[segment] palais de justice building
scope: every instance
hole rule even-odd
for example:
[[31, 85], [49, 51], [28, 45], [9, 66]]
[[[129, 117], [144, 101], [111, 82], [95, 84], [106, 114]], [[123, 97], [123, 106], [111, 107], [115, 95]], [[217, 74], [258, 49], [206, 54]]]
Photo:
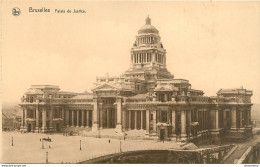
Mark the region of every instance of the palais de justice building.
[[21, 130], [27, 132], [49, 132], [64, 131], [68, 129], [79, 128], [84, 131], [96, 131], [109, 128], [114, 128], [119, 134], [131, 130], [146, 130], [146, 137], [164, 140], [174, 140], [178, 138], [185, 140], [189, 139], [199, 143], [210, 140], [217, 143], [223, 139], [244, 139], [251, 136], [252, 132], [251, 121], [251, 101], [252, 91], [243, 88], [235, 89], [221, 89], [217, 92], [217, 96], [211, 97], [203, 96], [203, 90], [192, 89], [191, 85], [188, 80], [182, 79], [175, 79], [173, 75], [167, 70], [166, 61], [166, 51], [161, 42], [159, 32], [155, 27], [151, 25], [151, 19], [148, 17], [144, 26], [139, 30], [132, 48], [131, 49], [131, 57], [130, 68], [118, 77], [104, 76], [106, 77], [97, 77], [92, 93], [76, 93], [60, 91], [59, 86], [45, 85], [32, 85], [23, 96], [20, 105], [23, 111]]

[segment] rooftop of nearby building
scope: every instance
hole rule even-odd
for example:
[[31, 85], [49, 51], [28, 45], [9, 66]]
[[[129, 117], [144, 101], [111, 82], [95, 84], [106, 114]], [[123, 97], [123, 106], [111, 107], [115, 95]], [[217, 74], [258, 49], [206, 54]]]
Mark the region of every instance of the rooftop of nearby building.
[[38, 89], [58, 89], [59, 91], [59, 86], [53, 85], [31, 85], [31, 88]]
[[72, 99], [93, 99], [93, 94], [92, 93], [88, 93], [86, 94], [79, 94], [71, 98]]
[[231, 94], [236, 95], [240, 94], [253, 95], [253, 91], [251, 90], [244, 89], [243, 86], [242, 88], [232, 89], [220, 89], [217, 93], [217, 95], [224, 95]]

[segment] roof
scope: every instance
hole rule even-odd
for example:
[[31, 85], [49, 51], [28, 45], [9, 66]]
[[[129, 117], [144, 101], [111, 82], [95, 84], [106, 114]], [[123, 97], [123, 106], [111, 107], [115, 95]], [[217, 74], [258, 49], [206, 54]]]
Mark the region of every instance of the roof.
[[62, 95], [75, 95], [77, 93], [64, 91], [59, 91], [59, 94]]
[[137, 95], [129, 97], [127, 98], [130, 99], [147, 99], [145, 98], [149, 95], [145, 94], [137, 94]]
[[72, 99], [93, 99], [93, 94], [81, 94], [77, 95], [71, 98]]
[[138, 34], [145, 33], [154, 33], [158, 34], [159, 32], [155, 27], [151, 25], [151, 18], [150, 20], [149, 15], [146, 19], [146, 24], [143, 26], [141, 28], [138, 32]]
[[31, 88], [33, 88], [36, 89], [34, 88], [41, 89], [59, 89], [59, 86], [53, 85], [31, 85]]
[[226, 94], [233, 94], [237, 95], [240, 94], [253, 95], [253, 94], [252, 90], [248, 90], [241, 88], [237, 89], [220, 89], [217, 93], [217, 95]]
[[174, 85], [170, 84], [158, 84], [154, 90], [155, 91], [178, 91], [178, 88], [174, 87]]
[[31, 88], [29, 89], [24, 93], [27, 94], [43, 94], [45, 93], [41, 90], [39, 89], [35, 89]]

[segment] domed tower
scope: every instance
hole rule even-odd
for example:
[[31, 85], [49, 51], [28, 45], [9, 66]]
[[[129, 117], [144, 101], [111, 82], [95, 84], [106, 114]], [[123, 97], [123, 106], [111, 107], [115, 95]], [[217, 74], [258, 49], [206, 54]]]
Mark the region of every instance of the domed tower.
[[156, 67], [161, 68], [161, 69], [166, 68], [166, 51], [163, 47], [160, 36], [159, 37], [159, 32], [155, 27], [151, 25], [151, 20], [148, 15], [146, 19], [146, 24], [143, 26], [141, 28], [138, 32], [138, 35], [136, 36], [136, 40], [131, 51], [131, 66], [134, 68], [152, 67]]
[[173, 75], [167, 70], [166, 63], [166, 51], [164, 48], [159, 35], [159, 31], [151, 24], [151, 20], [148, 15], [146, 19], [145, 25], [139, 30], [132, 48], [131, 49], [131, 64], [130, 68], [124, 74], [124, 76], [135, 79], [144, 80], [153, 86], [148, 86], [147, 90], [151, 92], [154, 87], [155, 83], [158, 79], [173, 79]]

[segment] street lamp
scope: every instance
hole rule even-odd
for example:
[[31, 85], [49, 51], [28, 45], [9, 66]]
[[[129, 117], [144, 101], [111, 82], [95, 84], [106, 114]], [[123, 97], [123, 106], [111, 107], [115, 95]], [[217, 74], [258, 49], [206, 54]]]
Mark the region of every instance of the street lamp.
[[80, 141], [80, 152], [81, 150], [81, 139]]
[[48, 150], [46, 153], [46, 162], [48, 165]]
[[44, 143], [43, 138], [42, 139], [42, 149], [44, 149], [44, 144], [43, 141]]

